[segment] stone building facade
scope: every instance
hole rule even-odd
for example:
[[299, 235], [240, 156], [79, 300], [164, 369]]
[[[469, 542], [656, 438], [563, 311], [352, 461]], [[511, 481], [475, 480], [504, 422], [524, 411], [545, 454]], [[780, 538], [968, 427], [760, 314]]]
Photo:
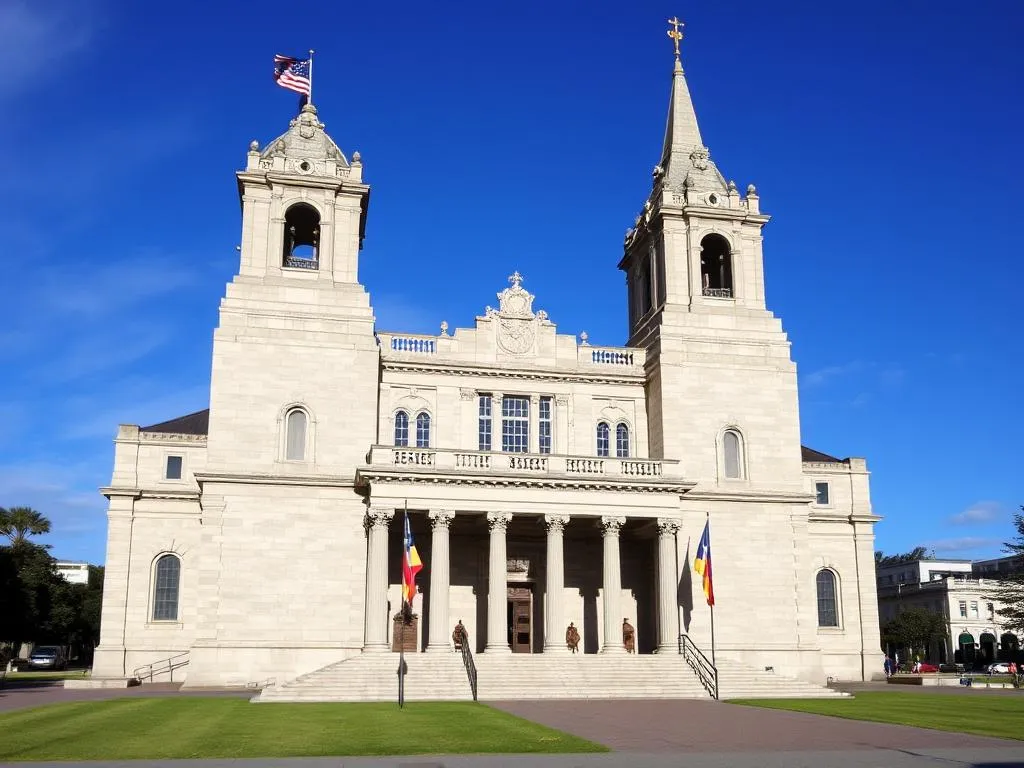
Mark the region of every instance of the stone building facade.
[[840, 459], [801, 447], [796, 370], [780, 320], [766, 308], [761, 233], [768, 220], [752, 184], [744, 193], [722, 176], [702, 140], [682, 68], [676, 60], [663, 148], [648, 198], [625, 239], [622, 259], [631, 331], [625, 347], [606, 346], [560, 332], [517, 273], [472, 323], [431, 336], [377, 330], [370, 300], [357, 271], [368, 220], [369, 191], [358, 152], [346, 155], [326, 133], [315, 108], [306, 105], [284, 134], [263, 147], [253, 142], [238, 180], [242, 204], [241, 264], [221, 304], [214, 345], [209, 409], [149, 427], [120, 426], [109, 488], [109, 527], [101, 642], [94, 667], [96, 676], [128, 676], [139, 666], [173, 657], [187, 659], [187, 683], [239, 685], [292, 678], [354, 655], [389, 652], [392, 617], [399, 608], [401, 521], [406, 509], [425, 566], [415, 604], [418, 650], [451, 654], [452, 626], [461, 619], [476, 653], [564, 653], [568, 622], [580, 628], [582, 652], [621, 658], [623, 618], [635, 625], [638, 653], [676, 653], [681, 632], [710, 652], [710, 615], [691, 567], [696, 542], [709, 519], [713, 541], [718, 662], [762, 668], [811, 681], [869, 678], [881, 669], [873, 555], [874, 523], [864, 459]]

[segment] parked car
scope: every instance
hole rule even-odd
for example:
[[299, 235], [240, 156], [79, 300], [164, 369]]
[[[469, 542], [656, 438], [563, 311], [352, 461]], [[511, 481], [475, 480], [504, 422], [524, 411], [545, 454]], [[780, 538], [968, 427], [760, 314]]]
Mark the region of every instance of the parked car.
[[962, 673], [966, 670], [964, 664], [960, 663], [944, 663], [939, 665], [939, 671], [947, 673]]
[[1009, 674], [1009, 662], [996, 662], [987, 665], [984, 671], [990, 674]]
[[939, 671], [939, 667], [925, 662], [922, 662], [918, 664], [917, 672], [922, 673], [934, 673]]
[[39, 669], [62, 670], [67, 668], [67, 657], [64, 649], [58, 646], [40, 646], [32, 651], [29, 657], [29, 665], [31, 669]]

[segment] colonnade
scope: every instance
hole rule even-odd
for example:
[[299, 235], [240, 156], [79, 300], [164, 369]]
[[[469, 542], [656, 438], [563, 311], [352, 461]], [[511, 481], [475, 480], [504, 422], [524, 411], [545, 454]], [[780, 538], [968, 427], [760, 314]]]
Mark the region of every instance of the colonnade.
[[[367, 557], [364, 652], [389, 651], [387, 596], [388, 584], [388, 527], [395, 513], [394, 509], [374, 506], [369, 508], [365, 520], [367, 532]], [[430, 596], [427, 651], [436, 653], [453, 651], [449, 621], [450, 562], [450, 527], [456, 512], [441, 509], [429, 511], [427, 516], [432, 528], [430, 561], [428, 565]], [[507, 637], [507, 530], [513, 516], [506, 512], [489, 512], [486, 516], [489, 529], [488, 603], [485, 653], [511, 653]], [[546, 602], [544, 614], [544, 652], [568, 652], [563, 636], [567, 625], [563, 604], [564, 582], [564, 533], [571, 517], [557, 514], [542, 517], [547, 533]], [[609, 654], [625, 653], [621, 635], [621, 583], [620, 532], [626, 521], [625, 516], [603, 516], [599, 518], [603, 541], [603, 640], [601, 652]], [[658, 518], [657, 578], [658, 650], [675, 650], [678, 642], [676, 535], [680, 526], [678, 519]]]

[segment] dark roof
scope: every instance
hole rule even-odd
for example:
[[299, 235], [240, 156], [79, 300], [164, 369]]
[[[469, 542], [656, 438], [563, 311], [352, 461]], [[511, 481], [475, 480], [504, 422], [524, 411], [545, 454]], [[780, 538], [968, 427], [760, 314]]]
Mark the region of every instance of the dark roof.
[[208, 435], [209, 409], [205, 409], [200, 411], [153, 425], [141, 428], [140, 432], [171, 433], [175, 434]]
[[801, 446], [802, 458], [802, 462], [829, 463], [845, 463], [846, 460], [835, 457], [812, 449], [805, 446]]

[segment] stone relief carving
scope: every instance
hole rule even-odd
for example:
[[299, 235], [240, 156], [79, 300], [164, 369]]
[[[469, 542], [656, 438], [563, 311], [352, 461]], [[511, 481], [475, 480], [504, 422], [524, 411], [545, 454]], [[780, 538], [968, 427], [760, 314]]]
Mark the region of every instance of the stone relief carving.
[[705, 147], [701, 147], [694, 150], [690, 155], [691, 162], [694, 168], [702, 171], [707, 169], [709, 164], [709, 150]]

